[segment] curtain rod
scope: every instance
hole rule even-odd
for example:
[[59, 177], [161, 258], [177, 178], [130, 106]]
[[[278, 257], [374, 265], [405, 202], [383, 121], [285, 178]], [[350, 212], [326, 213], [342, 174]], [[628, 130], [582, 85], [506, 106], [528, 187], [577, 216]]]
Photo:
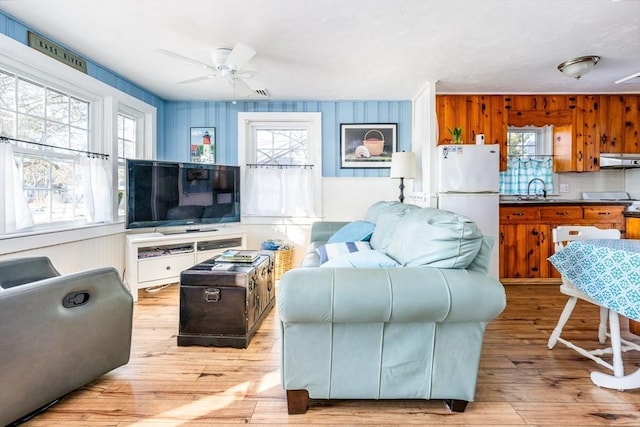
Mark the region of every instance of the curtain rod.
[[89, 157], [94, 158], [101, 158], [106, 161], [109, 157], [109, 154], [106, 154], [88, 151], [79, 150], [70, 148], [62, 147], [36, 142], [17, 139], [4, 136], [0, 136], [0, 142], [7, 143], [17, 142], [22, 143], [30, 144], [44, 147], [57, 149], [74, 152], [78, 153], [85, 154]]
[[282, 164], [265, 164], [247, 163], [246, 166], [250, 168], [277, 168], [281, 169], [286, 168], [298, 168], [311, 169], [315, 166], [311, 164], [298, 165]]

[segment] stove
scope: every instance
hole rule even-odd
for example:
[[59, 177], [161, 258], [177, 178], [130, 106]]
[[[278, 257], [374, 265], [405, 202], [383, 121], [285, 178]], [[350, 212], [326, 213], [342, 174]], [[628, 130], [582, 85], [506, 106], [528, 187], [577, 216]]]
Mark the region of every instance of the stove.
[[583, 200], [608, 201], [628, 201], [631, 203], [625, 208], [625, 212], [640, 212], [640, 201], [634, 200], [631, 199], [628, 193], [624, 192], [583, 192], [582, 195]]
[[640, 201], [633, 201], [630, 205], [626, 207], [625, 211], [628, 212], [640, 213]]
[[582, 200], [615, 201], [630, 201], [631, 199], [627, 192], [582, 192]]

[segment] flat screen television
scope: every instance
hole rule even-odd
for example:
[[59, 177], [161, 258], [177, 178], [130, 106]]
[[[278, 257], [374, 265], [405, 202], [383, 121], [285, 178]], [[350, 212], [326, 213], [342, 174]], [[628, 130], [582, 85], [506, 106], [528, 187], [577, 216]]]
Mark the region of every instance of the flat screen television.
[[211, 224], [240, 222], [240, 166], [159, 161], [155, 160], [135, 160], [127, 159], [126, 164], [126, 228], [167, 227], [187, 226], [185, 231], [194, 231], [213, 228]]

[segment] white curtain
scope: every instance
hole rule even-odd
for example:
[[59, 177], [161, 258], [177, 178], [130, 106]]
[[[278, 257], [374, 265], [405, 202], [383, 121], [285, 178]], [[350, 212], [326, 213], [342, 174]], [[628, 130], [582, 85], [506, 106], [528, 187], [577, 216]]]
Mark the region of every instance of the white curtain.
[[0, 174], [3, 183], [2, 187], [3, 193], [0, 197], [4, 196], [3, 204], [4, 208], [4, 233], [9, 233], [33, 226], [33, 219], [21, 185], [21, 176], [18, 166], [14, 160], [14, 153], [13, 146], [9, 143], [0, 143]]
[[112, 199], [113, 195], [112, 186], [112, 181], [110, 177], [110, 161], [100, 158], [91, 158], [84, 156], [79, 156], [79, 162], [81, 166], [81, 171], [83, 186], [83, 191], [85, 202], [85, 208], [87, 212], [89, 222], [109, 222], [112, 218]]
[[313, 172], [311, 168], [301, 167], [282, 167], [268, 166], [264, 167], [249, 167], [246, 173], [247, 181], [246, 192], [243, 196], [242, 212], [247, 215], [273, 216], [316, 217], [313, 195]]

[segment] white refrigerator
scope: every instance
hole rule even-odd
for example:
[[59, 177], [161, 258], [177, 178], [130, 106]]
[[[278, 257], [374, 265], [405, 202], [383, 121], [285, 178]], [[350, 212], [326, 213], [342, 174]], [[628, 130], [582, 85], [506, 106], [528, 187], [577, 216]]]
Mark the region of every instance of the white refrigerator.
[[493, 237], [495, 241], [491, 256], [491, 263], [489, 269], [489, 275], [499, 279], [499, 251], [498, 246], [499, 240], [499, 145], [478, 145], [462, 144], [460, 145], [441, 145], [437, 147], [438, 208], [451, 211], [467, 217], [475, 221], [482, 233]]

